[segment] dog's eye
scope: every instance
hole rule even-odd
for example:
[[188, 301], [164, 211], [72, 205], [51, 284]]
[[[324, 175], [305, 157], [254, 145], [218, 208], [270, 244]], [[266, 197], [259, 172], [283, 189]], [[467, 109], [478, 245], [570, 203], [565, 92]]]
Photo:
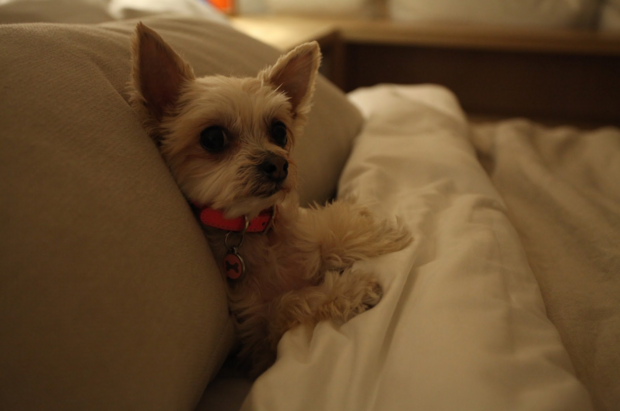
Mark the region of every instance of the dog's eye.
[[213, 126], [205, 129], [201, 132], [200, 137], [200, 143], [203, 148], [208, 151], [212, 152], [216, 152], [220, 151], [225, 148], [226, 144], [226, 135], [224, 131], [225, 130], [218, 126]]
[[287, 143], [287, 129], [285, 124], [279, 121], [272, 124], [271, 131], [271, 135], [275, 143], [283, 148]]

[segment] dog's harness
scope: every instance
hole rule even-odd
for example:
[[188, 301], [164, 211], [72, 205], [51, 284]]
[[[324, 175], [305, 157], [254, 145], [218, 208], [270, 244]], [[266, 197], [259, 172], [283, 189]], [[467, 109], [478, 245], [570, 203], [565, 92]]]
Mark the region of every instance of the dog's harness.
[[[236, 280], [242, 277], [245, 271], [245, 264], [238, 251], [242, 244], [246, 233], [267, 233], [274, 224], [277, 216], [277, 205], [260, 212], [258, 216], [250, 220], [246, 216], [242, 216], [232, 219], [225, 218], [222, 211], [207, 207], [200, 210], [199, 219], [204, 226], [215, 228], [228, 231], [225, 237], [225, 245], [228, 251], [224, 258], [223, 267], [225, 274], [232, 280]], [[233, 234], [237, 234], [237, 242], [234, 241]]]

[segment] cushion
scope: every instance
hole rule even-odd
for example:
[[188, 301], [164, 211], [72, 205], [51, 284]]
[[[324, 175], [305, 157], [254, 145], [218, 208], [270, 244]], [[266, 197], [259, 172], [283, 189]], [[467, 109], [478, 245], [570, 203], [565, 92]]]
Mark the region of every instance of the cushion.
[[5, 0], [0, 2], [0, 23], [46, 22], [67, 23], [80, 23], [84, 24], [99, 23], [109, 21], [113, 19], [108, 10], [108, 0]]
[[453, 0], [389, 0], [388, 7], [391, 18], [398, 21], [423, 21], [477, 23], [531, 27], [566, 28], [580, 28], [592, 26], [599, 1], [594, 0], [539, 0], [525, 1], [503, 0], [475, 0], [471, 1]]
[[[36, 409], [193, 410], [207, 382], [213, 377], [231, 347], [233, 334], [226, 303], [224, 286], [201, 230], [161, 158], [127, 103], [126, 86], [129, 79], [130, 37], [137, 21], [123, 21], [94, 26], [40, 24], [0, 25], [0, 75], [4, 81], [0, 91], [0, 235], [0, 409]], [[362, 119], [357, 111], [333, 85], [321, 79], [317, 88], [317, 101], [305, 139], [297, 151], [305, 201], [325, 201], [334, 191], [340, 171]], [[144, 23], [154, 28], [193, 64], [198, 75], [213, 73], [251, 75], [277, 58], [277, 51], [220, 24], [198, 19], [146, 18]]]
[[202, 0], [1, 0], [0, 5], [0, 23], [46, 22], [89, 24], [123, 19], [144, 17], [159, 14], [172, 14], [193, 17], [199, 17], [222, 22], [227, 22], [226, 16], [217, 10], [208, 3]]

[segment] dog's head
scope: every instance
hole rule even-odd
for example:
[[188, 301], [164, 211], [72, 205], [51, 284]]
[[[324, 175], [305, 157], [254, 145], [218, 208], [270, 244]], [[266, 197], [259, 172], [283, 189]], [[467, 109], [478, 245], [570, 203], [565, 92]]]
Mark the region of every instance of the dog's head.
[[189, 200], [199, 205], [220, 209], [230, 218], [245, 215], [251, 217], [282, 200], [296, 185], [296, 167], [291, 157], [291, 150], [302, 131], [311, 102], [320, 59], [320, 51], [316, 42], [301, 45], [282, 57], [273, 65], [258, 73], [257, 77], [241, 78], [218, 76], [195, 77], [192, 69], [156, 32], [140, 23], [137, 27], [133, 43], [133, 68], [131, 101], [149, 133], [156, 141], [177, 182]]

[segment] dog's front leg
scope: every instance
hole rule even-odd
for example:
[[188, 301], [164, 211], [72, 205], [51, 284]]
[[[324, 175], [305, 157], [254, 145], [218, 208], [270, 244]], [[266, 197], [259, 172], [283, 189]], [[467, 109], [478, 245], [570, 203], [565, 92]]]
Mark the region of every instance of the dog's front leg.
[[366, 208], [347, 201], [337, 201], [323, 208], [309, 209], [299, 218], [298, 229], [299, 247], [305, 252], [320, 260], [321, 270], [340, 270], [350, 266], [356, 261], [378, 256], [401, 250], [409, 244], [412, 240], [411, 234], [405, 226], [398, 221], [395, 225], [386, 220], [377, 220]]
[[271, 346], [274, 351], [280, 339], [285, 332], [297, 325], [302, 324], [316, 325], [319, 321], [333, 319], [340, 322], [345, 322], [359, 314], [375, 306], [380, 300], [382, 296], [382, 288], [373, 275], [355, 270], [348, 269], [343, 272], [335, 271], [326, 271], [324, 278], [324, 282], [318, 285], [290, 291], [276, 298], [270, 305], [268, 313]]

